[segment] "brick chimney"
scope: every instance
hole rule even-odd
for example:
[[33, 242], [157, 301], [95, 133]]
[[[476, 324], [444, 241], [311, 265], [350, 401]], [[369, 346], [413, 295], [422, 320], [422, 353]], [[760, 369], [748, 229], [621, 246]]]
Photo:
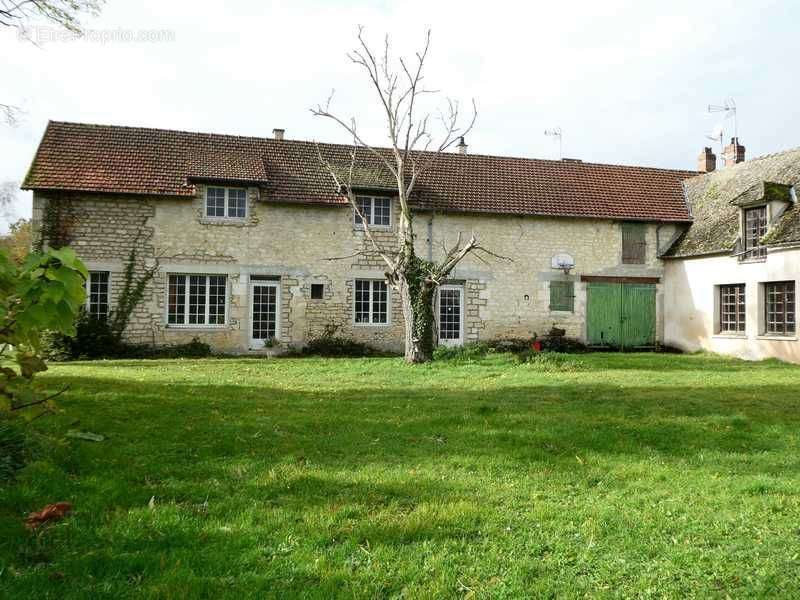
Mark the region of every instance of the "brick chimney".
[[725, 147], [723, 158], [726, 167], [732, 166], [745, 161], [745, 147], [740, 144], [738, 138], [733, 137], [729, 145]]
[[465, 140], [463, 136], [461, 136], [458, 145], [456, 146], [459, 153], [462, 154], [467, 154], [468, 145], [465, 142]]
[[710, 147], [705, 147], [698, 157], [697, 166], [697, 170], [704, 173], [713, 172], [716, 168], [716, 162], [717, 158]]
[[273, 131], [273, 135], [275, 140], [283, 140], [284, 136], [285, 130], [281, 128], [274, 128]]

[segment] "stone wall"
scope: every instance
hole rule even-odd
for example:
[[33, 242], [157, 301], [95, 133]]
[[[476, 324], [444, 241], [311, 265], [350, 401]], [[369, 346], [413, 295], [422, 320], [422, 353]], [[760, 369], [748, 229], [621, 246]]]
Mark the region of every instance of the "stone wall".
[[[137, 232], [141, 230], [142, 260], [159, 260], [160, 268], [131, 327], [130, 337], [160, 343], [186, 342], [197, 336], [222, 351], [247, 351], [249, 346], [249, 281], [254, 276], [280, 279], [280, 338], [284, 345], [301, 345], [332, 326], [340, 334], [386, 349], [403, 350], [403, 318], [398, 296], [390, 291], [390, 317], [388, 325], [355, 325], [353, 317], [354, 279], [383, 279], [386, 268], [359, 226], [354, 225], [352, 211], [344, 206], [293, 205], [262, 201], [255, 187], [249, 190], [248, 216], [242, 221], [205, 219], [204, 215], [204, 186], [198, 186], [197, 196], [183, 199], [158, 197], [60, 196], [53, 201], [69, 201], [76, 211], [75, 248], [90, 266], [112, 271], [112, 293]], [[502, 260], [487, 254], [467, 257], [451, 275], [451, 282], [464, 286], [464, 327], [466, 341], [544, 333], [554, 326], [566, 328], [569, 336], [585, 338], [585, 284], [579, 280], [582, 274], [603, 275], [662, 276], [662, 266], [655, 246], [674, 234], [674, 226], [647, 225], [647, 262], [643, 265], [621, 265], [622, 245], [619, 221], [494, 215], [421, 213], [415, 219], [417, 251], [421, 257], [441, 258], [444, 245], [453, 245], [460, 231], [465, 240], [474, 231], [485, 247], [512, 260]], [[229, 300], [226, 326], [212, 327], [166, 327], [166, 281], [169, 273], [225, 274], [228, 278]], [[549, 310], [549, 282], [568, 279], [575, 282], [575, 311], [556, 312]], [[550, 266], [552, 255], [565, 252], [571, 254], [577, 263], [569, 276]], [[396, 234], [395, 226], [373, 233], [379, 244], [392, 248]], [[323, 299], [311, 300], [311, 283], [324, 283]], [[51, 196], [36, 193], [35, 209]], [[659, 307], [663, 296], [658, 286]]]
[[[33, 201], [33, 239], [38, 240], [50, 228], [56, 226], [60, 232], [61, 242], [74, 248], [90, 270], [110, 271], [109, 290], [111, 305], [115, 306], [125, 281], [124, 272], [131, 256], [131, 251], [136, 248], [134, 263], [134, 278], [142, 277], [147, 267], [152, 265], [154, 260], [153, 230], [152, 221], [155, 211], [153, 198], [134, 196], [102, 196], [82, 194], [54, 193], [40, 193], [36, 192]], [[152, 342], [160, 323], [149, 307], [154, 298], [154, 287], [149, 285], [144, 294], [143, 302], [131, 316], [126, 336], [130, 341]], [[53, 226], [53, 220], [57, 220], [59, 224]]]

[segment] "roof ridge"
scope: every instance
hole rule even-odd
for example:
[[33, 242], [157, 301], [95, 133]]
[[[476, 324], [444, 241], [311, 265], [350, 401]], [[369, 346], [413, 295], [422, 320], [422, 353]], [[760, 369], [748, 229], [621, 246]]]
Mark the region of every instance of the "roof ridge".
[[[171, 129], [166, 128], [79, 122], [50, 120], [47, 125], [52, 124], [94, 128], [134, 130], [140, 131], [184, 134], [196, 136], [208, 136], [258, 141], [279, 144], [291, 144], [320, 145], [325, 147], [350, 148], [350, 144], [300, 139], [289, 139], [277, 140], [269, 137]], [[564, 166], [578, 166], [605, 167], [631, 169], [637, 169], [670, 173], [686, 174], [690, 176], [700, 175], [700, 172], [693, 170], [618, 163], [606, 163], [578, 160], [561, 160], [510, 155], [473, 153], [465, 154], [443, 152], [437, 155], [462, 160], [475, 158], [529, 161]], [[391, 148], [384, 146], [371, 146], [377, 150], [391, 151]], [[437, 154], [432, 151], [418, 150], [414, 152]]]

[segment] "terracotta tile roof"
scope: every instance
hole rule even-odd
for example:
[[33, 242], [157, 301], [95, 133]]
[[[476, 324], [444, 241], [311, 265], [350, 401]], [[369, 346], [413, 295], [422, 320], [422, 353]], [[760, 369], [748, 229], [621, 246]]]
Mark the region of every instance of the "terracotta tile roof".
[[[23, 187], [27, 189], [40, 189], [188, 196], [196, 192], [190, 182], [195, 179], [217, 179], [258, 183], [264, 190], [265, 201], [338, 204], [345, 201], [335, 193], [332, 179], [320, 163], [317, 146], [312, 142], [185, 132], [156, 129], [50, 122]], [[696, 172], [627, 166], [452, 153], [441, 154], [417, 184], [415, 202], [419, 208], [453, 211], [665, 221], [690, 221], [684, 197], [682, 181]], [[360, 148], [357, 173], [364, 186], [382, 190], [394, 186], [391, 177], [367, 151]], [[349, 165], [351, 146], [320, 143], [319, 150], [338, 170]]]
[[[668, 256], [684, 257], [733, 252], [740, 238], [740, 211], [742, 205], [769, 198], [774, 194], [787, 194], [790, 186], [800, 187], [800, 148], [753, 159], [700, 176], [686, 180], [686, 195], [692, 211], [693, 223], [668, 252]], [[763, 240], [769, 245], [776, 245], [800, 242], [800, 206], [794, 205], [781, 218]]]

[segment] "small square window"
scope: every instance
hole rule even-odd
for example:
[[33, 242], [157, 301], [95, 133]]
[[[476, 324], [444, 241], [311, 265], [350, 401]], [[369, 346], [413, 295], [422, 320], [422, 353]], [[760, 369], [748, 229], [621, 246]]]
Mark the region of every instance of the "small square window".
[[318, 283], [312, 283], [311, 286], [311, 299], [318, 300], [323, 299], [324, 295], [324, 284]]
[[206, 187], [206, 206], [205, 213], [206, 217], [215, 218], [244, 220], [247, 215], [247, 190], [241, 188]]
[[357, 210], [353, 209], [354, 217], [354, 225], [362, 225], [364, 221], [368, 225], [382, 227], [391, 227], [391, 206], [392, 202], [391, 198], [386, 197], [356, 196], [356, 202]]
[[550, 311], [574, 312], [574, 283], [571, 281], [550, 281]]

